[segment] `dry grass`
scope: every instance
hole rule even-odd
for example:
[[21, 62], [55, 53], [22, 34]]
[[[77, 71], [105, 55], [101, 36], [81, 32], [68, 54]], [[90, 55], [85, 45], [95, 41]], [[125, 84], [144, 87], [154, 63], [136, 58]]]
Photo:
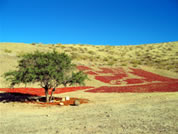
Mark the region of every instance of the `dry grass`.
[[[73, 58], [73, 62], [78, 65], [82, 65], [99, 67], [104, 66], [117, 67], [121, 66], [124, 67], [128, 67], [130, 66], [140, 68], [146, 67], [153, 68], [157, 70], [160, 70], [172, 72], [176, 74], [178, 73], [178, 42], [166, 42], [168, 43], [149, 44], [141, 45], [119, 46], [94, 46], [90, 45], [72, 44], [46, 44], [44, 45], [40, 43], [25, 44], [23, 43], [0, 43], [0, 55], [1, 59], [0, 60], [1, 64], [0, 71], [0, 75], [9, 70], [14, 69], [17, 62], [17, 56], [25, 53], [32, 52], [36, 50], [43, 51], [52, 51], [55, 49], [59, 52], [64, 52], [68, 54]], [[4, 87], [5, 85], [2, 77], [0, 77], [0, 87]]]
[[1, 112], [0, 116], [1, 120], [0, 131], [1, 134], [10, 134], [8, 133], [17, 134], [29, 133], [38, 134], [50, 134], [48, 133], [54, 134], [58, 133], [69, 134], [97, 134], [140, 134], [176, 134], [178, 129], [177, 118], [178, 118], [177, 114], [178, 110], [177, 108], [178, 94], [176, 93], [159, 93], [151, 94], [153, 93], [141, 94], [117, 94], [113, 93], [107, 94], [97, 93], [99, 94], [84, 93], [80, 91], [76, 91], [78, 92], [64, 93], [59, 96], [81, 97], [85, 96], [86, 99], [92, 100], [90, 103], [82, 105], [78, 107], [61, 107], [57, 106], [49, 107], [40, 107], [36, 105], [29, 104], [7, 103], [0, 103]]
[[[174, 72], [178, 72], [178, 42], [168, 42], [166, 43], [151, 44], [141, 45], [119, 46], [94, 46], [90, 45], [70, 44], [66, 44], [64, 45], [59, 43], [57, 44], [45, 44], [45, 45], [34, 43], [30, 44], [18, 43], [0, 43], [0, 50], [1, 54], [0, 55], [8, 56], [12, 56], [16, 57], [18, 55], [23, 53], [32, 52], [36, 50], [43, 51], [51, 51], [55, 49], [59, 52], [65, 52], [70, 55], [74, 58], [74, 62], [79, 63], [81, 60], [83, 64], [87, 65], [91, 64], [96, 65], [102, 63], [106, 65], [112, 65], [117, 66], [127, 64], [125, 65], [133, 66], [137, 66], [144, 65], [156, 68], [156, 69], [160, 69], [167, 70]], [[2, 69], [1, 72], [5, 72]]]

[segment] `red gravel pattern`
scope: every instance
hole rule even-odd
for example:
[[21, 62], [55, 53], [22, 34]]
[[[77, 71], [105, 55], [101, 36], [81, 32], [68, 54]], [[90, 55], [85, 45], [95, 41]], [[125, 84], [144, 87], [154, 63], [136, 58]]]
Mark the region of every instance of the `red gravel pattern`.
[[[124, 77], [128, 77], [128, 76], [125, 71], [121, 68], [115, 69], [103, 68], [99, 68], [103, 71], [96, 71], [101, 74], [102, 75], [97, 76], [95, 76], [95, 79], [100, 81], [106, 83], [114, 85], [119, 85], [121, 84], [119, 80], [123, 79]], [[105, 76], [102, 76], [103, 73], [104, 74], [109, 74], [108, 73], [111, 75], [107, 76], [109, 75]], [[113, 81], [115, 82], [110, 82]]]
[[[44, 89], [42, 88], [11, 88], [13, 89], [9, 88], [0, 88], [0, 91], [3, 91], [11, 93], [20, 93], [34, 95], [41, 96], [45, 95]], [[94, 88], [92, 87], [67, 87], [65, 88], [56, 88], [56, 92], [55, 90], [54, 94], [58, 94], [62, 93], [75, 91], [80, 90], [88, 89], [89, 88]], [[50, 89], [49, 94], [51, 94], [51, 90]]]
[[160, 76], [160, 75], [145, 71], [141, 69], [137, 69], [129, 68], [133, 71], [129, 73], [131, 73], [138, 76], [144, 77], [144, 80], [149, 81], [147, 82], [158, 81], [166, 82], [169, 81], [177, 81], [178, 79], [168, 78], [169, 77]]
[[[121, 79], [127, 76], [126, 74], [116, 74], [113, 76], [95, 76], [95, 79], [100, 81], [106, 83], [112, 84], [111, 81]], [[116, 81], [115, 83], [112, 83], [116, 85], [119, 84], [120, 84], [120, 83]]]
[[127, 83], [128, 84], [136, 84], [143, 83], [145, 82], [141, 79], [129, 79], [125, 80]]
[[84, 73], [87, 73], [85, 74], [94, 75], [98, 75], [98, 74], [92, 71], [88, 71]]
[[101, 93], [109, 93], [113, 92], [120, 93], [124, 93], [128, 92], [139, 93], [156, 92], [177, 92], [178, 90], [178, 82], [173, 82], [175, 83], [156, 83], [141, 85], [125, 86], [104, 86], [97, 88], [85, 91], [87, 92], [91, 92], [96, 93], [98, 92]]
[[[95, 70], [91, 68], [84, 66], [77, 66], [78, 69], [83, 71], [87, 74], [92, 75], [94, 75], [95, 79], [101, 82], [106, 83], [110, 85], [121, 85], [122, 81], [126, 82], [126, 86], [102, 86], [97, 88], [91, 87], [75, 87], [57, 88], [54, 94], [58, 94], [62, 93], [75, 91], [80, 90], [88, 89], [86, 92], [109, 92], [107, 93], [114, 92], [121, 92], [119, 93], [128, 92], [177, 92], [178, 90], [178, 79], [174, 79], [172, 78], [166, 77], [156, 74], [140, 69], [130, 68], [131, 72], [127, 72], [122, 68], [100, 68], [100, 71]], [[21, 93], [34, 95], [43, 96], [44, 94], [44, 89], [40, 88], [17, 88], [13, 89], [5, 88], [0, 88], [0, 91], [2, 91], [14, 93]], [[129, 73], [136, 76], [135, 78], [129, 78]], [[52, 93], [50, 89], [49, 94]], [[90, 89], [88, 88], [93, 88], [95, 89]]]
[[91, 68], [84, 66], [77, 66], [77, 70], [78, 69], [82, 71], [87, 70], [91, 70]]

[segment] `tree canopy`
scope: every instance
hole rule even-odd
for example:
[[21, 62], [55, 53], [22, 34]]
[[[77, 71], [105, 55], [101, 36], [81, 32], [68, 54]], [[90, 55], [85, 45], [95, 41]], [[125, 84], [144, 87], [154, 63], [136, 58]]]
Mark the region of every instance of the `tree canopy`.
[[11, 86], [22, 83], [24, 84], [33, 83], [39, 83], [41, 87], [45, 89], [46, 99], [46, 101], [49, 101], [48, 92], [49, 88], [50, 90], [52, 87], [54, 92], [56, 90], [54, 89], [60, 85], [64, 85], [64, 86], [76, 84], [83, 85], [85, 80], [88, 79], [87, 75], [85, 74], [81, 71], [76, 71], [76, 65], [72, 63], [72, 59], [67, 54], [63, 53], [59, 53], [54, 50], [53, 52], [42, 52], [36, 51], [33, 53], [29, 53], [19, 56], [20, 60], [18, 61], [18, 65], [16, 70], [7, 72], [4, 75], [5, 79], [10, 82]]

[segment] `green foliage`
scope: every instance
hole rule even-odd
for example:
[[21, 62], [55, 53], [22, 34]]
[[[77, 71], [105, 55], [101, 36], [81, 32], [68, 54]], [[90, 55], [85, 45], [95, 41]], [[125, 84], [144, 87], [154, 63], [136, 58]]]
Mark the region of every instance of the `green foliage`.
[[97, 53], [91, 50], [87, 52], [90, 53], [88, 54], [94, 55]]
[[127, 63], [122, 63], [121, 66], [127, 66]]
[[8, 72], [4, 74], [4, 76], [8, 82], [9, 80], [11, 84], [11, 86], [22, 83], [26, 84], [29, 83], [39, 83], [41, 87], [45, 89], [45, 93], [47, 91], [48, 93], [48, 89], [55, 88], [61, 84], [65, 86], [69, 85], [78, 84], [84, 84], [84, 82], [87, 78], [87, 75], [80, 71], [76, 73], [75, 69], [76, 65], [72, 64], [71, 59], [69, 56], [64, 53], [58, 53], [54, 50], [53, 52], [46, 52], [48, 53], [36, 51], [33, 53], [25, 54], [20, 56], [21, 59], [20, 59], [18, 63], [17, 70]]
[[109, 67], [110, 66], [113, 66], [115, 63], [116, 62], [112, 60], [108, 62]]
[[12, 51], [8, 49], [5, 49], [4, 52], [9, 53], [13, 52]]
[[105, 62], [109, 61], [110, 60], [106, 57], [104, 57], [103, 60]]
[[141, 64], [141, 61], [139, 60], [134, 60], [136, 59], [132, 60], [131, 61], [130, 63], [132, 64], [139, 65]]
[[74, 61], [75, 58], [75, 60], [79, 59], [79, 56], [81, 56], [77, 53], [73, 52], [71, 53], [71, 57]]
[[78, 51], [78, 49], [74, 47], [71, 47], [71, 50], [74, 51]]

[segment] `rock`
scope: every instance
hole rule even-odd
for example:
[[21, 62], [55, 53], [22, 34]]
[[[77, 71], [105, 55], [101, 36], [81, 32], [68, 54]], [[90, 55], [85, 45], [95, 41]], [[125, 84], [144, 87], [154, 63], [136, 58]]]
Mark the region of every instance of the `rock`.
[[52, 101], [54, 102], [58, 102], [60, 101], [54, 100]]
[[79, 101], [78, 99], [74, 101], [74, 104], [75, 106], [79, 106], [80, 104], [80, 99]]
[[64, 98], [66, 99], [64, 100], [70, 100], [70, 97], [68, 96]]
[[65, 104], [62, 102], [60, 102], [59, 105], [63, 106]]

